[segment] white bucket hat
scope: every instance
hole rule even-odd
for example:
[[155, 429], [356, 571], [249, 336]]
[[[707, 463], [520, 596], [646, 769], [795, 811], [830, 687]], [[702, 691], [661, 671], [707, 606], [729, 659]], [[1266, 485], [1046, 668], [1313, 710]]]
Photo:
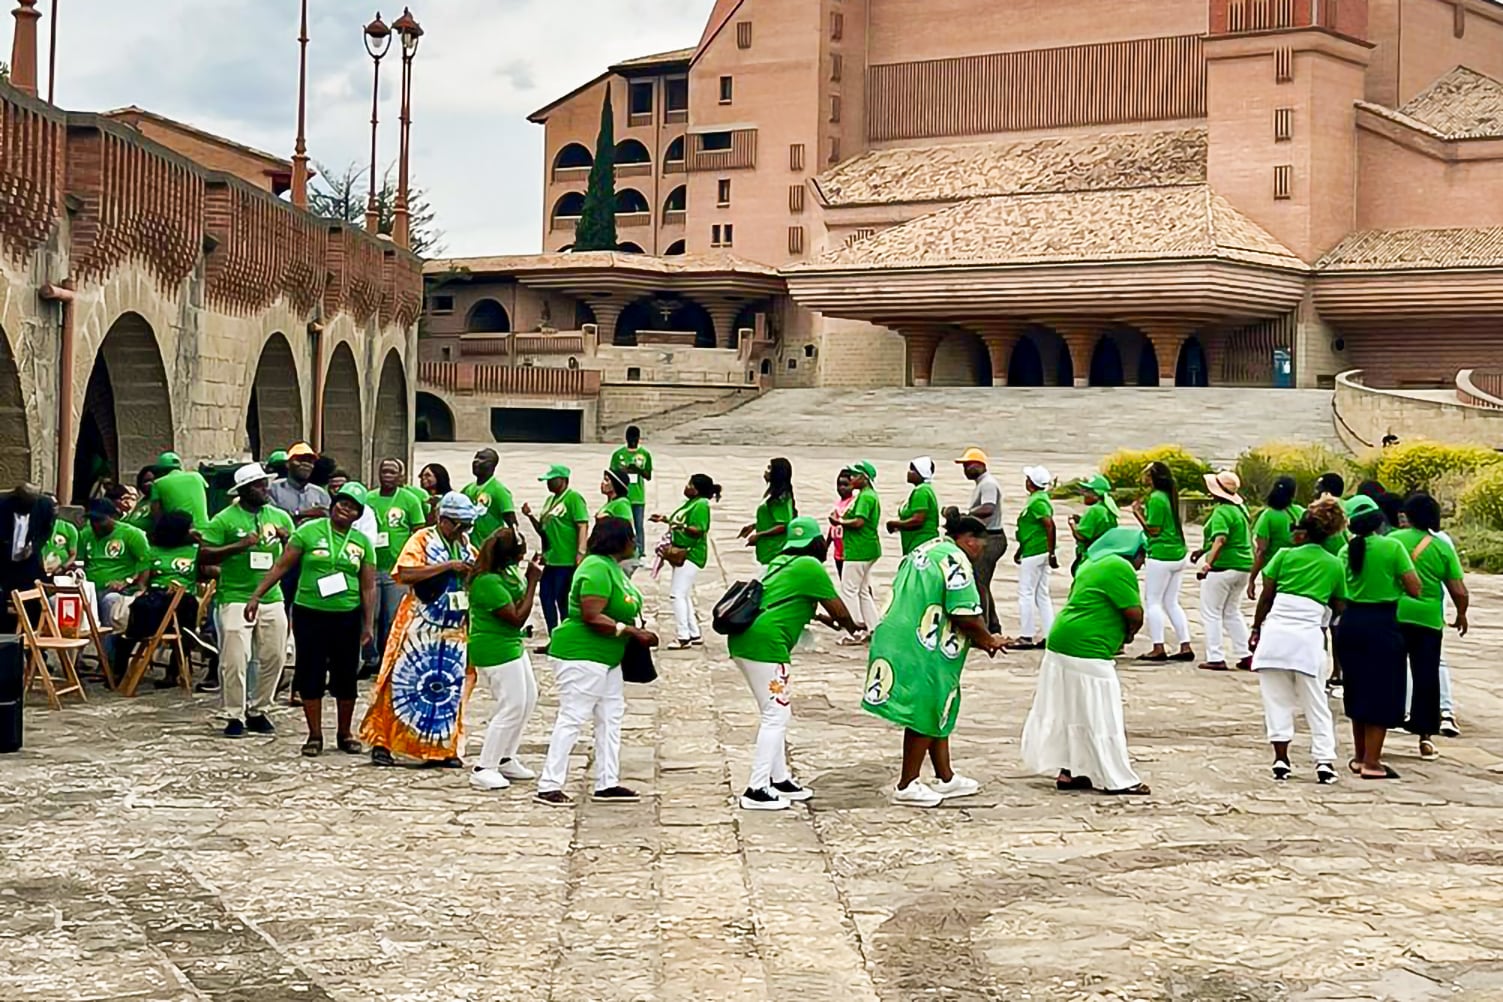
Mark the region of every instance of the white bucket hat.
[[1244, 500], [1240, 494], [1241, 483], [1240, 478], [1235, 472], [1226, 470], [1215, 473], [1204, 474], [1204, 481], [1209, 492], [1216, 497], [1239, 506], [1244, 504]]
[[228, 492], [231, 496], [238, 496], [241, 488], [248, 484], [259, 481], [270, 481], [274, 476], [259, 463], [251, 463], [240, 467], [234, 473], [233, 485]]

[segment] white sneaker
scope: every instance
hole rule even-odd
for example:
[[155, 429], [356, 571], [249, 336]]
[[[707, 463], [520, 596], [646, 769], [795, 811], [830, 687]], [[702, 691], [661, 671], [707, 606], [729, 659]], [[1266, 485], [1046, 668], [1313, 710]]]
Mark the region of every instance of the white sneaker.
[[747, 788], [741, 796], [739, 801], [741, 809], [756, 811], [776, 811], [785, 810], [790, 807], [789, 801], [781, 798], [772, 791], [767, 789], [757, 790]]
[[511, 781], [529, 781], [536, 778], [536, 773], [523, 765], [516, 759], [507, 759], [500, 763], [498, 770], [502, 776]]
[[932, 784], [931, 788], [933, 792], [945, 799], [965, 797], [978, 793], [981, 785], [978, 781], [954, 772], [950, 781], [946, 782], [937, 781]]
[[510, 781], [499, 771], [491, 769], [481, 769], [477, 768], [471, 772], [470, 783], [474, 788], [489, 791], [493, 791], [505, 789], [511, 785]]
[[802, 802], [811, 799], [814, 795], [812, 790], [801, 786], [791, 778], [779, 783], [772, 783], [769, 790], [781, 799], [792, 802]]
[[895, 788], [890, 797], [892, 804], [922, 808], [931, 808], [939, 806], [943, 802], [944, 797], [921, 781], [915, 780], [905, 788]]

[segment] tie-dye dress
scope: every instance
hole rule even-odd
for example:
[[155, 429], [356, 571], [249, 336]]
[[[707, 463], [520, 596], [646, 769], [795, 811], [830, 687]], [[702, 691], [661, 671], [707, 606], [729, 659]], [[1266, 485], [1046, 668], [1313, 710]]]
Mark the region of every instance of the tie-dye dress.
[[[410, 587], [400, 602], [383, 656], [383, 663], [361, 730], [361, 739], [369, 746], [387, 748], [392, 754], [427, 760], [440, 760], [458, 756], [462, 745], [463, 709], [476, 678], [467, 658], [467, 604], [464, 580], [455, 576], [444, 593], [425, 603]], [[457, 559], [473, 562], [474, 550], [465, 536], [452, 543], [445, 541], [436, 527], [419, 529], [407, 542], [397, 560], [395, 569], [426, 567]]]

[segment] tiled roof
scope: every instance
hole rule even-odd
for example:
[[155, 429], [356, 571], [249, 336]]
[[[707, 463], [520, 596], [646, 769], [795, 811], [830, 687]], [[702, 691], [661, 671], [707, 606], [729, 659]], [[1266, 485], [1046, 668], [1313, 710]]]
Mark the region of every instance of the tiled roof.
[[744, 0], [716, 0], [715, 4], [694, 54], [695, 59], [704, 50], [735, 13]]
[[1192, 184], [1206, 180], [1207, 136], [1204, 128], [1161, 132], [1076, 136], [1018, 141], [939, 145], [871, 151], [840, 165], [816, 179], [817, 188], [830, 206], [948, 201], [998, 195]]
[[1503, 138], [1503, 83], [1464, 66], [1458, 66], [1397, 110], [1361, 101], [1360, 107], [1441, 139]]
[[686, 62], [691, 59], [696, 52], [696, 48], [684, 48], [675, 50], [623, 60], [613, 64], [612, 68], [643, 68], [663, 64]]
[[1307, 268], [1299, 258], [1203, 184], [1175, 186], [999, 196], [966, 201], [881, 232], [793, 270], [909, 268], [1213, 258], [1301, 270]]
[[1348, 236], [1318, 263], [1317, 268], [1324, 272], [1451, 269], [1503, 267], [1503, 227], [1486, 228], [1410, 229], [1360, 231]]
[[602, 251], [436, 259], [425, 261], [424, 274], [434, 276], [459, 271], [481, 274], [503, 274], [563, 270], [608, 269], [669, 275], [702, 272], [732, 272], [773, 276], [778, 274], [777, 269], [728, 254], [716, 252], [659, 257], [637, 254]]

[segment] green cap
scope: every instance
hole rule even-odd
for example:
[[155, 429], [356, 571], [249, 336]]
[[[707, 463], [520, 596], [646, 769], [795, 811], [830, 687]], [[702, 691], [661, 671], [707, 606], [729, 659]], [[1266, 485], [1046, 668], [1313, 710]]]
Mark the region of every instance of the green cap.
[[537, 479], [541, 482], [545, 482], [554, 479], [568, 479], [572, 476], [569, 468], [560, 464], [552, 464], [545, 474]]
[[1112, 490], [1111, 481], [1104, 475], [1099, 473], [1080, 482], [1078, 486], [1083, 490], [1087, 489], [1096, 494], [1104, 497], [1109, 496]]
[[1091, 561], [1107, 556], [1113, 555], [1130, 558], [1147, 548], [1147, 534], [1140, 528], [1119, 527], [1108, 530], [1090, 546], [1086, 558]]
[[173, 471], [180, 470], [184, 467], [181, 457], [177, 453], [170, 451], [165, 451], [159, 455], [155, 464], [157, 469]]
[[877, 478], [877, 470], [873, 463], [867, 460], [860, 460], [850, 464], [847, 468], [849, 471], [859, 473], [863, 475], [870, 481], [874, 483]]
[[788, 524], [784, 543], [782, 549], [785, 551], [804, 548], [813, 541], [822, 537], [823, 530], [820, 524], [815, 518], [807, 516], [801, 516], [794, 519]]
[[363, 508], [366, 504], [369, 491], [363, 484], [353, 481], [347, 482], [334, 493], [334, 498], [344, 497], [354, 501]]
[[266, 464], [271, 464], [286, 463], [288, 459], [288, 454], [286, 450], [276, 450], [269, 455], [266, 460]]
[[1378, 504], [1372, 498], [1365, 495], [1356, 495], [1342, 502], [1345, 512], [1349, 520], [1374, 512], [1380, 511]]

